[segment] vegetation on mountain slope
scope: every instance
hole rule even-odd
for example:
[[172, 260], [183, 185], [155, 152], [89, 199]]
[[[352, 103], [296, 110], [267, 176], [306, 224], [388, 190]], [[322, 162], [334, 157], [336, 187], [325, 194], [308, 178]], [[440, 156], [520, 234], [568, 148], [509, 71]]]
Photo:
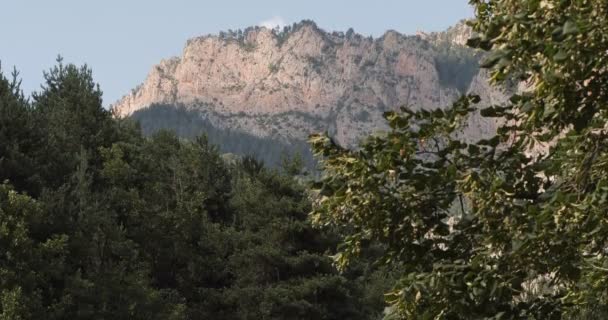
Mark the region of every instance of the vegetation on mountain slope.
[[307, 142], [299, 139], [293, 139], [289, 141], [282, 141], [277, 137], [259, 137], [241, 130], [217, 127], [198, 110], [183, 106], [163, 105], [153, 105], [147, 108], [135, 111], [130, 118], [139, 123], [143, 134], [150, 136], [161, 130], [173, 131], [179, 138], [192, 139], [205, 134], [210, 143], [218, 146], [220, 153], [230, 153], [242, 156], [252, 156], [271, 168], [279, 168], [284, 157], [301, 157], [304, 167], [312, 171], [316, 166], [316, 162], [313, 157]]

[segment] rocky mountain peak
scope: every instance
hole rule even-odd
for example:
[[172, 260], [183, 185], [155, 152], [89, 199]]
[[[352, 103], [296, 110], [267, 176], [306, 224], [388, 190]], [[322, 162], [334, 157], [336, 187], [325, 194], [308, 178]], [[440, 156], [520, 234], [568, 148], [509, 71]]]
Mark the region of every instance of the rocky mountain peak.
[[[362, 136], [384, 127], [383, 112], [405, 106], [412, 108], [430, 108], [448, 105], [461, 94], [467, 92], [471, 86], [488, 90], [484, 75], [478, 75], [475, 53], [461, 46], [467, 36], [467, 27], [463, 22], [443, 32], [408, 37], [392, 29], [379, 38], [364, 37], [350, 29], [345, 32], [328, 32], [321, 29], [312, 21], [302, 21], [282, 30], [253, 27], [194, 38], [188, 41], [180, 57], [163, 60], [151, 70], [143, 84], [114, 104], [113, 108], [119, 116], [128, 116], [137, 111], [156, 104], [183, 106], [198, 113], [217, 127], [245, 132], [259, 137], [276, 139], [285, 142], [304, 139], [312, 132], [328, 132], [344, 145], [353, 145]], [[457, 49], [444, 43], [458, 43]]]
[[467, 25], [467, 20], [461, 20], [461, 21], [442, 32], [438, 32], [426, 33], [422, 31], [418, 31], [417, 34], [420, 37], [436, 45], [447, 44], [453, 44], [461, 46], [465, 46], [468, 39], [472, 37], [473, 33], [471, 27]]

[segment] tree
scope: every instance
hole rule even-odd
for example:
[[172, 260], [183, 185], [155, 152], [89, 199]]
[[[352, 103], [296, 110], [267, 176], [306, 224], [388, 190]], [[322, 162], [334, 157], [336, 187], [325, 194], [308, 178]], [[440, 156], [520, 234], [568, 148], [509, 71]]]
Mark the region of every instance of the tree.
[[148, 140], [123, 141], [101, 150], [103, 168], [101, 172], [102, 182], [108, 189], [104, 192], [105, 200], [118, 215], [117, 219], [125, 228], [126, 237], [134, 242], [139, 247], [139, 259], [145, 265], [149, 266], [150, 282], [153, 287], [184, 303], [184, 314], [189, 318], [214, 317], [214, 306], [221, 297], [221, 288], [228, 286], [228, 274], [224, 267], [225, 257], [230, 251], [231, 243], [230, 234], [221, 229], [221, 222], [232, 221], [227, 206], [228, 198], [231, 194], [230, 176], [215, 147], [208, 144], [204, 138], [191, 142], [180, 141], [174, 134], [163, 131]]
[[79, 165], [67, 183], [58, 190], [49, 193], [44, 199], [46, 203], [46, 212], [56, 219], [67, 220], [50, 224], [63, 229], [68, 238], [67, 247], [69, 254], [65, 259], [65, 266], [59, 276], [64, 285], [55, 288], [58, 302], [55, 306], [58, 312], [48, 314], [46, 319], [89, 319], [93, 318], [140, 319], [167, 319], [178, 320], [185, 319], [183, 301], [174, 297], [170, 292], [154, 287], [149, 275], [151, 271], [149, 262], [141, 258], [141, 244], [132, 239], [120, 216], [121, 212], [113, 209], [116, 199], [108, 196], [109, 192], [94, 181], [94, 168], [89, 167], [90, 160], [87, 152], [83, 151], [78, 155]]
[[45, 134], [43, 144], [38, 151], [42, 167], [39, 171], [48, 187], [57, 187], [64, 183], [77, 166], [76, 156], [83, 149], [91, 155], [92, 165], [99, 166], [98, 148], [102, 146], [108, 146], [116, 140], [113, 120], [109, 111], [104, 109], [102, 103], [102, 93], [97, 84], [93, 81], [92, 72], [87, 66], [79, 67], [72, 64], [64, 65], [60, 56], [57, 60], [57, 65], [45, 73], [45, 82], [40, 93], [33, 93], [33, 106], [35, 113], [35, 123]]
[[148, 138], [144, 137], [136, 124], [124, 119], [113, 119], [101, 105], [101, 92], [94, 83], [89, 69], [60, 63], [46, 75], [46, 83], [30, 105], [18, 89], [18, 80], [10, 81], [0, 76], [0, 178], [9, 182], [0, 183], [0, 319], [265, 319], [367, 319], [380, 313], [383, 304], [365, 294], [368, 287], [376, 292], [385, 288], [384, 282], [368, 286], [365, 281], [381, 275], [363, 264], [350, 274], [338, 275], [326, 253], [334, 249], [337, 240], [333, 233], [314, 230], [306, 219], [311, 206], [307, 191], [294, 175], [301, 172], [301, 161], [285, 158], [284, 170], [266, 168], [253, 157], [229, 161], [203, 136], [183, 141], [175, 133], [161, 131]]
[[335, 245], [335, 238], [332, 233], [315, 231], [306, 219], [311, 206], [304, 187], [291, 176], [266, 169], [253, 170], [240, 165], [235, 169], [244, 172], [235, 178], [235, 187], [238, 191], [231, 200], [236, 216], [234, 227], [234, 250], [228, 258], [227, 267], [234, 277], [232, 285], [226, 290], [225, 300], [234, 312], [227, 318], [234, 319], [367, 319], [381, 311], [382, 305], [365, 305], [361, 304], [363, 293], [361, 281], [338, 274], [325, 254]]
[[67, 255], [66, 248], [67, 236], [58, 234], [50, 236], [45, 234], [44, 226], [49, 220], [37, 202], [28, 196], [17, 192], [8, 184], [0, 184], [0, 272], [2, 276], [0, 280], [0, 319], [44, 319], [46, 311], [45, 303], [50, 296], [52, 291], [49, 284], [57, 280], [55, 275], [63, 269], [63, 261]]
[[0, 316], [12, 319], [79, 319], [102, 318], [137, 319], [183, 319], [182, 301], [151, 285], [147, 261], [140, 258], [139, 247], [128, 235], [122, 224], [121, 211], [114, 210], [115, 204], [108, 200], [109, 187], [101, 182], [100, 175], [102, 160], [99, 151], [121, 137], [125, 142], [137, 139], [137, 133], [128, 126], [119, 126], [101, 106], [101, 94], [92, 80], [90, 70], [60, 63], [46, 77], [47, 83], [40, 94], [35, 95], [33, 109], [20, 94], [16, 80], [9, 82], [0, 75], [0, 133], [4, 139], [0, 143], [0, 177], [16, 185], [19, 191], [33, 196], [18, 193], [6, 184], [0, 190], [0, 243], [2, 255], [0, 261], [2, 307]]
[[514, 319], [604, 318], [608, 307], [607, 259], [605, 253], [608, 242], [606, 168], [608, 161], [606, 123], [608, 38], [605, 31], [608, 27], [608, 3], [601, 1], [561, 1], [471, 0], [476, 9], [476, 19], [470, 23], [479, 35], [469, 40], [469, 45], [489, 51], [481, 66], [491, 68], [492, 80], [498, 85], [524, 84], [526, 89], [514, 94], [506, 105], [481, 108], [482, 115], [495, 118], [501, 125], [496, 135], [471, 142], [457, 137], [462, 121], [477, 109], [478, 96], [463, 97], [449, 110], [387, 113], [391, 131], [385, 136], [369, 138], [358, 151], [343, 150], [324, 136], [313, 136], [311, 142], [317, 154], [322, 157], [326, 175], [317, 186], [320, 197], [312, 215], [318, 225], [339, 227], [345, 236], [341, 253], [337, 257], [337, 264], [343, 267], [369, 243], [382, 243], [386, 249], [380, 262], [400, 265], [406, 270], [388, 297], [394, 317], [408, 319], [440, 319], [473, 318]]
[[35, 124], [31, 116], [32, 111], [21, 90], [17, 71], [13, 72], [12, 80], [5, 78], [0, 69], [0, 183], [8, 179], [14, 187], [21, 191], [27, 190], [33, 194], [38, 194], [40, 190], [39, 176], [36, 171], [37, 164], [34, 155], [37, 149], [41, 147], [41, 132]]

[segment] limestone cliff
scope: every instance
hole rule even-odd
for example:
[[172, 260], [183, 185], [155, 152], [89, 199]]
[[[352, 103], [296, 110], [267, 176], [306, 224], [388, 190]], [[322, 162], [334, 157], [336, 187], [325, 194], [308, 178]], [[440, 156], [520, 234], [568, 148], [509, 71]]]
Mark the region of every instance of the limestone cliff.
[[[408, 36], [389, 30], [381, 38], [364, 37], [351, 31], [330, 33], [322, 30], [311, 21], [304, 21], [282, 31], [256, 27], [195, 38], [188, 41], [181, 56], [165, 60], [153, 67], [144, 83], [112, 106], [118, 116], [128, 116], [136, 111], [154, 104], [179, 105], [196, 111], [216, 127], [242, 131], [259, 137], [276, 139], [285, 142], [304, 139], [312, 132], [329, 132], [337, 141], [346, 146], [352, 146], [363, 136], [384, 127], [383, 112], [405, 106], [412, 108], [430, 108], [447, 106], [461, 94], [473, 91], [498, 102], [505, 99], [504, 95], [487, 84], [486, 77], [472, 64], [477, 58], [472, 51], [461, 45], [470, 32], [462, 23], [443, 33], [423, 34]], [[473, 119], [468, 134], [475, 135], [492, 129], [491, 123]], [[461, 66], [463, 59], [469, 63]]]

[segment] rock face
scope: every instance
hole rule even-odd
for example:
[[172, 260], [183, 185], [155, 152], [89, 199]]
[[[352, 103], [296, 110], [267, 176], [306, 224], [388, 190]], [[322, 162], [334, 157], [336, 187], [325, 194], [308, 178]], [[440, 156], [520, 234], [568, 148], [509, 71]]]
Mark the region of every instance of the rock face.
[[422, 31], [418, 31], [417, 34], [420, 37], [434, 44], [439, 45], [443, 43], [449, 43], [461, 46], [465, 46], [467, 41], [474, 34], [470, 27], [466, 25], [465, 21], [462, 21], [457, 24], [453, 26], [442, 32], [426, 33]]
[[[414, 36], [406, 36], [391, 30], [378, 39], [366, 38], [351, 31], [328, 33], [318, 28], [313, 22], [305, 21], [281, 31], [255, 27], [246, 30], [196, 38], [188, 41], [181, 56], [165, 60], [153, 67], [144, 83], [113, 105], [114, 113], [123, 117], [154, 104], [184, 106], [192, 110], [196, 110], [216, 127], [242, 131], [259, 137], [277, 139], [285, 142], [305, 139], [311, 132], [327, 132], [344, 146], [353, 146], [363, 136], [386, 127], [382, 113], [404, 106], [411, 108], [431, 108], [447, 106], [461, 94], [474, 91], [497, 102], [504, 101], [505, 95], [487, 85], [485, 74], [479, 73], [473, 77], [447, 77], [451, 66], [438, 68], [457, 49], [473, 57], [474, 53], [461, 45], [470, 32], [462, 23], [443, 33], [421, 34]], [[476, 135], [492, 129], [492, 124], [472, 119], [468, 134]]]

